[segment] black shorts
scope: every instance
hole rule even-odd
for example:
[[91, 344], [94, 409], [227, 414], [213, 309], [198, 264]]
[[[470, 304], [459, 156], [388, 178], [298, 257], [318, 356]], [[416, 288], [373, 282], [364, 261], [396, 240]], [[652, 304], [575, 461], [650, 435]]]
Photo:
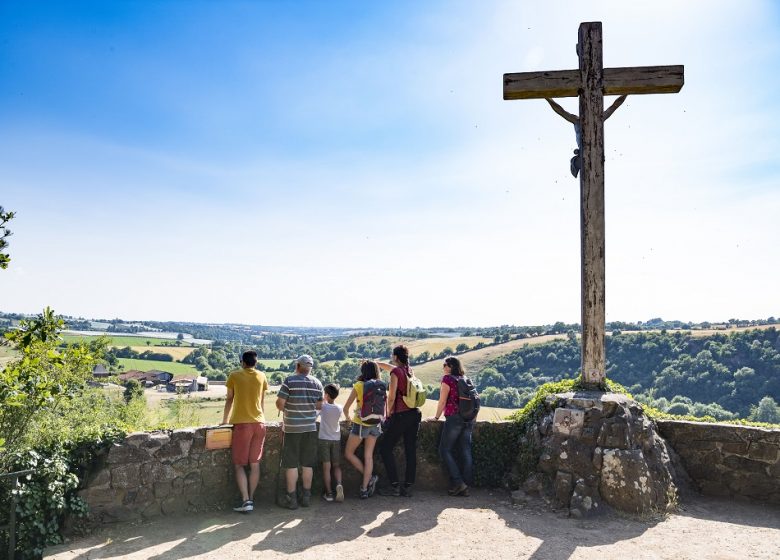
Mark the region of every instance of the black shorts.
[[311, 431], [300, 433], [285, 433], [282, 454], [282, 468], [289, 469], [300, 467], [315, 467], [317, 462], [318, 440], [318, 431]]

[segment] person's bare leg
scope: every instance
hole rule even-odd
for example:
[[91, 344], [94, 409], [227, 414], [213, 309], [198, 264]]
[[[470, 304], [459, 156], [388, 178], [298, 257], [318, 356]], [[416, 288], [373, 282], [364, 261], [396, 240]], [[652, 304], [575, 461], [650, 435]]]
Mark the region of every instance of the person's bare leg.
[[331, 494], [332, 492], [331, 475], [331, 462], [322, 462], [323, 475], [323, 479], [326, 493]]
[[250, 466], [249, 484], [249, 488], [248, 499], [252, 500], [259, 483], [260, 474], [259, 463], [251, 463]]
[[313, 467], [302, 467], [302, 478], [303, 486], [304, 490], [311, 490], [313, 479]]
[[249, 500], [248, 486], [246, 473], [244, 465], [234, 465], [234, 469], [236, 481], [239, 490], [242, 497], [242, 501], [246, 501]]
[[373, 453], [377, 438], [369, 436], [370, 437], [365, 438], [364, 453], [364, 467], [362, 488], [368, 488], [368, 484], [373, 474]]
[[290, 468], [286, 469], [285, 473], [286, 487], [288, 493], [292, 493], [296, 491], [296, 487], [298, 478], [298, 471], [297, 467], [295, 468]]
[[356, 470], [362, 474], [364, 471], [363, 464], [355, 454], [355, 451], [362, 441], [357, 435], [350, 434], [345, 448], [345, 457]]

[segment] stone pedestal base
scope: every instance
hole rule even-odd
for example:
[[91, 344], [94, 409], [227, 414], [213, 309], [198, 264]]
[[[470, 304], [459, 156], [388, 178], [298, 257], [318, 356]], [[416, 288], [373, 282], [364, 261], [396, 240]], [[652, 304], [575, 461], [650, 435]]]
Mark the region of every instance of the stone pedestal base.
[[539, 476], [533, 475], [525, 481], [524, 490], [529, 493], [541, 490], [551, 496], [556, 507], [565, 509], [574, 517], [590, 516], [603, 510], [606, 505], [625, 512], [640, 514], [669, 511], [675, 506], [677, 495], [675, 473], [666, 444], [658, 435], [652, 422], [645, 417], [640, 406], [634, 401], [620, 394], [597, 392], [579, 392], [552, 395], [546, 398], [544, 412], [535, 426], [530, 430], [528, 443], [542, 448], [537, 470], [546, 475], [546, 484], [541, 484]]

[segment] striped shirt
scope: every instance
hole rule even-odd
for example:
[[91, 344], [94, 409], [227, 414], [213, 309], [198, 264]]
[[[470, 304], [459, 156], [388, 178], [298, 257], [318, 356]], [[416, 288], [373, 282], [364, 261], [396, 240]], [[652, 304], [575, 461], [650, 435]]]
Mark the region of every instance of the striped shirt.
[[284, 408], [284, 433], [300, 433], [317, 431], [316, 419], [317, 413], [316, 403], [323, 400], [323, 386], [318, 379], [309, 375], [295, 374], [285, 379], [278, 393], [278, 397], [286, 400]]

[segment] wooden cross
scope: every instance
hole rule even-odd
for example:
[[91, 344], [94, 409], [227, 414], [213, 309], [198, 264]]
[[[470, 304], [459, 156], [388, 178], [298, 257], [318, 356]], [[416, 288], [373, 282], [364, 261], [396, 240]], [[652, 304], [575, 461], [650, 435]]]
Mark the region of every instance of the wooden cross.
[[580, 170], [581, 260], [582, 378], [585, 385], [602, 386], [605, 380], [605, 229], [604, 206], [604, 114], [603, 95], [619, 95], [679, 92], [684, 83], [684, 69], [683, 65], [645, 67], [603, 68], [601, 21], [580, 23], [577, 48], [579, 70], [548, 71], [504, 74], [503, 96], [504, 100], [564, 97], [579, 97], [579, 125], [581, 137], [579, 156]]

